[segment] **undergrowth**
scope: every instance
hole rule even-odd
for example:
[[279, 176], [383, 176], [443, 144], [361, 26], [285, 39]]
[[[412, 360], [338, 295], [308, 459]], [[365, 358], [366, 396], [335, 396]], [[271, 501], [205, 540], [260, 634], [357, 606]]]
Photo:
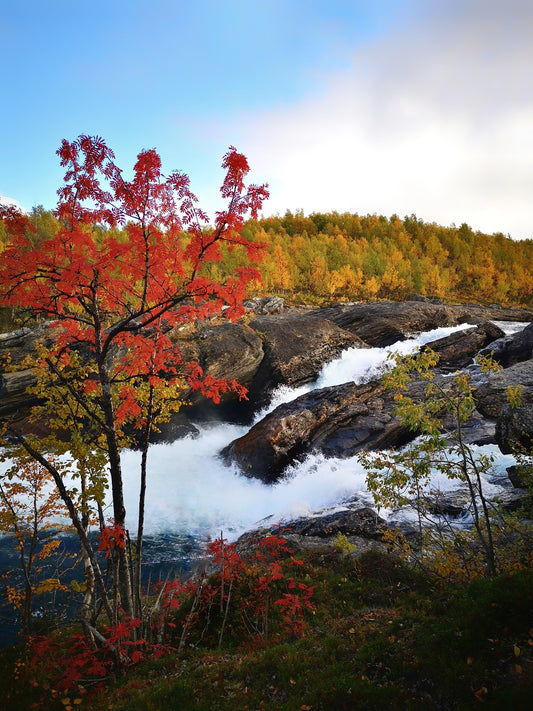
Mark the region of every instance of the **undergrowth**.
[[[345, 545], [309, 551], [296, 557], [283, 550], [274, 567], [257, 560], [240, 575], [226, 576], [224, 598], [220, 597], [220, 576], [206, 579], [216, 592], [210, 611], [197, 603], [198, 616], [191, 622], [192, 598], [176, 609], [174, 650], [158, 658], [146, 654], [119, 679], [107, 678], [100, 691], [83, 679], [72, 689], [61, 691], [26, 666], [25, 648], [8, 648], [1, 653], [2, 694], [5, 711], [37, 708], [130, 711], [205, 709], [236, 710], [280, 709], [307, 711], [339, 709], [392, 710], [427, 709], [530, 709], [533, 690], [533, 570], [524, 569], [489, 578], [479, 578], [468, 584], [439, 579], [425, 571], [417, 570], [391, 553], [368, 552], [356, 557]], [[283, 596], [287, 580], [304, 585], [304, 596], [310, 603], [301, 616], [304, 626], [283, 623], [283, 609], [270, 604]], [[256, 604], [253, 625], [249, 603], [261, 593], [260, 578], [266, 574], [277, 579], [271, 582], [268, 605], [277, 608], [264, 629], [265, 609]], [[186, 642], [178, 649], [184, 621], [190, 619]], [[230, 607], [220, 606], [220, 599], [226, 600], [231, 579]]]

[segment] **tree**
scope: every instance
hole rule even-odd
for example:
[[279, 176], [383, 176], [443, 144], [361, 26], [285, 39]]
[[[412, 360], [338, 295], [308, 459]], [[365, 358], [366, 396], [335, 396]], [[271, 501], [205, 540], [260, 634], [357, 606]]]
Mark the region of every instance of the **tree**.
[[51, 576], [44, 569], [53, 557], [56, 556], [62, 542], [56, 535], [67, 530], [66, 526], [58, 522], [66, 513], [63, 502], [56, 497], [49, 472], [30, 458], [20, 460], [16, 459], [8, 470], [0, 476], [0, 533], [12, 538], [18, 554], [22, 579], [20, 584], [6, 576], [5, 592], [7, 601], [19, 614], [24, 632], [29, 633], [32, 627], [33, 603], [34, 597], [43, 593], [66, 589], [57, 575]]
[[[241, 316], [246, 283], [258, 275], [253, 266], [242, 267], [222, 284], [208, 276], [208, 264], [221, 258], [220, 244], [245, 246], [251, 260], [259, 256], [261, 245], [247, 241], [241, 233], [246, 215], [255, 218], [268, 193], [265, 185], [244, 186], [249, 167], [246, 158], [231, 146], [221, 162], [226, 172], [221, 191], [228, 207], [216, 214], [213, 227], [209, 227], [207, 215], [199, 208], [185, 173], [162, 174], [160, 157], [154, 149], [139, 152], [132, 179], [127, 181], [103, 139], [83, 135], [73, 142], [64, 140], [58, 152], [65, 174], [65, 185], [60, 189], [57, 213], [62, 229], [37, 243], [28, 237], [25, 221], [18, 228], [10, 214], [11, 241], [4, 253], [0, 274], [0, 292], [4, 303], [22, 309], [29, 318], [50, 321], [56, 337], [52, 347], [41, 347], [22, 367], [33, 367], [38, 380], [33, 392], [40, 401], [31, 411], [31, 419], [45, 421], [50, 433], [45, 439], [24, 434], [16, 417], [4, 422], [5, 443], [14, 451], [31, 457], [50, 473], [79, 538], [89, 577], [93, 577], [108, 617], [116, 622], [120, 609], [128, 616], [141, 615], [140, 578], [148, 449], [152, 432], [182, 405], [184, 394], [191, 388], [216, 401], [229, 389], [244, 397], [246, 391], [238, 384], [204, 375], [198, 363], [184, 361], [172, 337], [174, 328], [218, 314], [233, 320]], [[139, 513], [135, 560], [136, 572], [133, 583], [126, 548], [126, 515], [120, 452], [135, 439], [141, 450]], [[88, 531], [89, 519], [94, 512], [100, 516], [102, 533], [101, 544], [112, 563], [116, 590], [108, 593]], [[107, 527], [101, 517], [105, 488], [110, 487], [114, 517]], [[68, 455], [68, 464], [55, 465], [50, 453]]]
[[[378, 507], [393, 507], [414, 506], [418, 517], [420, 534], [424, 533], [422, 523], [425, 518], [431, 519], [430, 512], [438, 507], [439, 492], [431, 488], [431, 480], [436, 473], [466, 483], [473, 526], [482, 553], [487, 574], [494, 575], [498, 571], [493, 530], [493, 517], [484, 489], [482, 475], [490, 471], [492, 461], [490, 456], [478, 453], [466, 440], [464, 428], [475, 410], [474, 391], [468, 374], [458, 373], [451, 378], [437, 378], [433, 369], [438, 361], [438, 355], [428, 348], [421, 353], [405, 356], [395, 354], [391, 356], [395, 362], [394, 368], [382, 377], [384, 384], [395, 392], [396, 407], [395, 412], [403, 423], [419, 436], [405, 448], [376, 454], [363, 453], [359, 459], [367, 469], [367, 484]], [[424, 396], [413, 398], [408, 391], [408, 385], [416, 377], [424, 386]], [[484, 373], [496, 370], [500, 367], [489, 358], [479, 356], [477, 362]], [[431, 527], [428, 532], [431, 538]]]

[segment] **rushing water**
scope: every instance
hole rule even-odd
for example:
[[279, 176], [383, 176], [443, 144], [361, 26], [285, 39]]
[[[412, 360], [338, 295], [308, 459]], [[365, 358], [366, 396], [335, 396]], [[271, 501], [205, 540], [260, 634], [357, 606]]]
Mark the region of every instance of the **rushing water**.
[[[329, 507], [355, 496], [371, 502], [365, 483], [365, 474], [356, 457], [347, 459], [327, 459], [321, 455], [310, 455], [302, 462], [288, 468], [283, 479], [274, 485], [266, 485], [257, 480], [243, 477], [235, 467], [224, 465], [217, 455], [225, 445], [246, 432], [248, 428], [220, 422], [199, 427], [200, 436], [153, 446], [150, 451], [148, 489], [146, 507], [146, 531], [155, 535], [172, 532], [186, 533], [196, 537], [217, 536], [222, 530], [225, 536], [233, 538], [268, 517], [274, 521], [291, 519], [325, 507]], [[297, 388], [281, 387], [274, 392], [269, 406], [257, 414], [256, 422], [281, 403], [287, 402], [312, 389], [353, 381], [359, 383], [375, 378], [390, 364], [389, 352], [407, 353], [417, 350], [420, 346], [469, 326], [463, 325], [433, 330], [386, 348], [348, 349], [337, 359], [325, 365], [316, 382]], [[135, 511], [138, 487], [139, 454], [129, 451], [124, 457], [126, 500], [130, 530], [136, 530]], [[502, 474], [513, 459], [501, 455], [497, 447], [483, 448], [496, 456], [495, 471]], [[508, 333], [518, 330], [526, 324], [499, 324]], [[442, 480], [439, 485], [442, 490], [454, 485]], [[494, 478], [487, 486], [496, 486]]]
[[[356, 457], [347, 459], [328, 459], [318, 454], [308, 455], [304, 461], [288, 468], [283, 479], [274, 485], [266, 485], [257, 480], [243, 477], [234, 466], [225, 466], [217, 454], [224, 446], [247, 431], [248, 427], [220, 423], [198, 426], [199, 436], [182, 439], [170, 444], [153, 445], [149, 453], [145, 527], [146, 536], [145, 559], [151, 572], [176, 571], [186, 566], [203, 540], [223, 534], [231, 540], [266, 519], [274, 522], [293, 519], [356, 497], [372, 505], [372, 500], [365, 483], [365, 473]], [[420, 346], [469, 326], [463, 325], [433, 330], [386, 348], [348, 349], [337, 359], [324, 366], [316, 382], [297, 388], [280, 387], [274, 392], [269, 406], [256, 414], [256, 422], [282, 402], [287, 402], [312, 389], [353, 381], [359, 383], [378, 377], [391, 363], [388, 357], [391, 352], [407, 353], [417, 350]], [[140, 454], [129, 450], [123, 454], [123, 466], [128, 529], [136, 531]], [[498, 480], [513, 461], [511, 457], [504, 457], [494, 445], [482, 449], [495, 457], [494, 474], [486, 478], [486, 490], [489, 495], [497, 494], [499, 487]], [[0, 573], [16, 566], [14, 551], [0, 539]], [[508, 334], [523, 328], [526, 324], [498, 323]], [[11, 640], [11, 632], [6, 632], [0, 618], [0, 643]], [[456, 484], [442, 478], [434, 483], [444, 490], [453, 488]]]

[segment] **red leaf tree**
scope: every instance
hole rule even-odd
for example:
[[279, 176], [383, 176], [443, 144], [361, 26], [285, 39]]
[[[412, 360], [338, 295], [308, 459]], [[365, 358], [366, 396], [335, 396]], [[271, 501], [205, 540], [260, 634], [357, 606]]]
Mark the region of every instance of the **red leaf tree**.
[[[252, 266], [241, 268], [222, 284], [209, 277], [208, 263], [221, 259], [221, 245], [243, 245], [253, 262], [262, 246], [242, 237], [243, 220], [256, 217], [268, 193], [265, 185], [244, 185], [249, 168], [246, 158], [231, 146], [221, 162], [226, 174], [220, 191], [227, 205], [209, 226], [207, 216], [198, 206], [186, 175], [176, 171], [165, 177], [156, 150], [141, 151], [129, 181], [115, 162], [115, 156], [101, 138], [82, 135], [76, 141], [63, 141], [58, 154], [65, 171], [65, 184], [59, 191], [57, 215], [63, 226], [57, 235], [38, 243], [28, 235], [28, 221], [6, 212], [11, 237], [0, 268], [1, 300], [36, 320], [49, 322], [54, 335], [53, 346], [39, 347], [31, 365], [37, 376], [35, 395], [40, 399], [31, 416], [46, 421], [52, 436], [40, 440], [23, 433], [15, 418], [4, 423], [9, 443], [25, 450], [51, 473], [81, 540], [82, 548], [109, 616], [114, 619], [119, 605], [126, 615], [140, 614], [140, 572], [132, 582], [125, 547], [114, 546], [118, 600], [109, 598], [86, 528], [91, 514], [101, 503], [105, 486], [111, 490], [114, 524], [118, 530], [127, 528], [120, 453], [129, 442], [127, 433], [136, 428], [142, 450], [136, 571], [140, 571], [148, 446], [152, 429], [181, 406], [186, 389], [198, 389], [216, 401], [223, 391], [232, 390], [243, 396], [245, 391], [236, 383], [205, 376], [198, 364], [184, 361], [171, 333], [185, 323], [218, 315], [235, 320], [241, 315], [247, 282], [259, 276]], [[46, 453], [52, 450], [71, 454], [72, 466], [57, 467]], [[66, 474], [81, 480], [74, 496]]]

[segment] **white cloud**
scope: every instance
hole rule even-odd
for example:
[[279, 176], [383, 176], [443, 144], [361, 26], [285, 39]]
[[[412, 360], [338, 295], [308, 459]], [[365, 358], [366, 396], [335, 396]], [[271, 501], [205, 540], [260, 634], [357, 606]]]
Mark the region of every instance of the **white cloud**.
[[20, 204], [20, 203], [13, 199], [0, 194], [0, 204], [8, 206], [11, 206], [16, 208], [22, 212], [27, 212]]
[[533, 4], [529, 2], [468, 1], [444, 3], [439, 12], [420, 14], [406, 28], [354, 51], [350, 70], [329, 77], [324, 92], [292, 106], [275, 108], [267, 115], [248, 115], [239, 124], [239, 146], [248, 155], [254, 172], [270, 182], [272, 196], [265, 213], [301, 208], [306, 212], [334, 210], [402, 216], [413, 212], [423, 219], [446, 224], [467, 222], [475, 229], [490, 233], [501, 231], [516, 238], [533, 237], [533, 84], [530, 77], [533, 64]]

